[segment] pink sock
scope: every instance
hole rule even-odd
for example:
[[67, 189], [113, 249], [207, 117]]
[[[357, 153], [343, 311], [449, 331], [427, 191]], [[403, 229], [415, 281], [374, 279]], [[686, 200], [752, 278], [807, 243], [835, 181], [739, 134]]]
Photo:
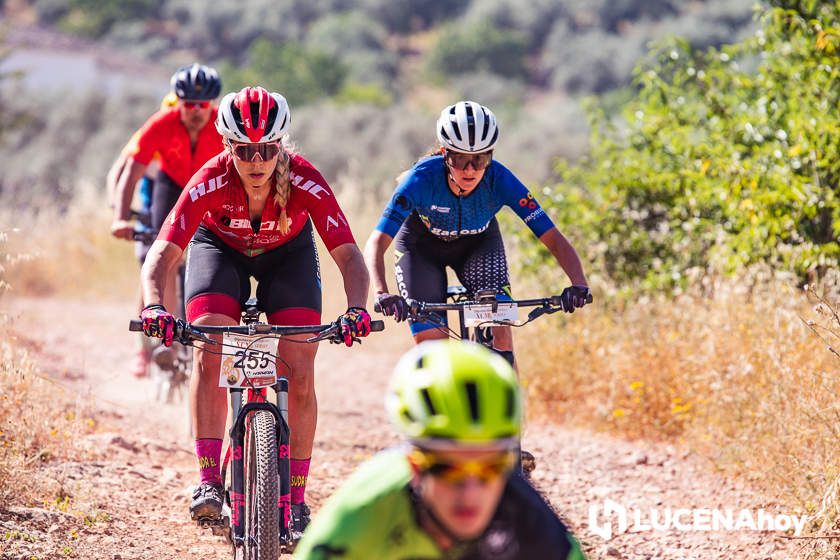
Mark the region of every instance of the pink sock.
[[198, 460], [200, 472], [200, 483], [221, 484], [220, 467], [220, 459], [222, 443], [222, 439], [210, 438], [195, 439], [195, 449]]
[[291, 504], [299, 504], [304, 502], [304, 497], [311, 457], [306, 459], [290, 459], [291, 489]]

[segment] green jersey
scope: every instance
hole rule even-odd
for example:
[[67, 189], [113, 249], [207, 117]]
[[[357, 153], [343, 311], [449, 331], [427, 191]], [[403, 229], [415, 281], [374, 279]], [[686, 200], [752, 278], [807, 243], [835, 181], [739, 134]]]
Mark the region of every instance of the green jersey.
[[479, 538], [443, 552], [418, 524], [414, 497], [410, 487], [411, 469], [403, 450], [396, 449], [383, 452], [361, 466], [316, 515], [296, 549], [294, 558], [316, 560], [336, 559], [341, 560], [373, 559], [382, 560], [423, 560], [444, 559], [477, 560], [491, 557], [495, 560], [539, 559], [584, 560], [578, 544], [550, 507], [533, 487], [519, 476], [512, 476], [508, 481], [496, 512], [484, 533]]

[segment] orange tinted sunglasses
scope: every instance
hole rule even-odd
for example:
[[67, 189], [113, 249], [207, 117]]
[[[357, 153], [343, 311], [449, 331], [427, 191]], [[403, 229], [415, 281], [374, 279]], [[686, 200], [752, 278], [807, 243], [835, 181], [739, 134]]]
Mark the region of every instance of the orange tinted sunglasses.
[[452, 484], [460, 484], [470, 477], [476, 477], [480, 482], [485, 483], [491, 482], [511, 472], [516, 463], [516, 454], [512, 451], [504, 451], [491, 458], [482, 460], [471, 460], [460, 462], [453, 462], [445, 460], [433, 452], [419, 449], [413, 449], [409, 456], [411, 462], [424, 473]]

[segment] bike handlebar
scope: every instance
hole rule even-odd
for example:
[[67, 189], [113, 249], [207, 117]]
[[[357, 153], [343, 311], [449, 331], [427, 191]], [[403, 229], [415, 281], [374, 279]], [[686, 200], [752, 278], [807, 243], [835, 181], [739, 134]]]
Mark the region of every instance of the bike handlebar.
[[141, 242], [149, 244], [155, 241], [157, 237], [157, 232], [150, 230], [139, 230], [135, 229], [132, 234], [132, 240]]
[[[423, 312], [446, 311], [456, 311], [470, 305], [477, 305], [499, 303], [510, 303], [515, 304], [520, 307], [558, 307], [563, 309], [561, 295], [553, 295], [545, 298], [514, 300], [465, 301], [445, 303], [439, 303], [425, 302], [406, 297], [406, 302], [409, 307], [409, 313], [413, 315]], [[381, 307], [378, 303], [374, 303], [374, 311], [381, 313], [382, 311]], [[592, 303], [593, 299], [591, 292], [586, 299], [586, 303]]]
[[[216, 326], [194, 325], [177, 318], [175, 325], [175, 332], [174, 339], [183, 344], [195, 340], [199, 341], [212, 342], [205, 334], [221, 334], [225, 333], [249, 335], [272, 334], [281, 336], [299, 334], [316, 334], [306, 342], [317, 342], [323, 340], [343, 341], [340, 325], [337, 321], [329, 324], [300, 326], [283, 326], [258, 323], [247, 325], [225, 326]], [[371, 323], [371, 332], [384, 331], [384, 321], [374, 319]], [[129, 330], [135, 332], [142, 332], [142, 320], [130, 320]]]

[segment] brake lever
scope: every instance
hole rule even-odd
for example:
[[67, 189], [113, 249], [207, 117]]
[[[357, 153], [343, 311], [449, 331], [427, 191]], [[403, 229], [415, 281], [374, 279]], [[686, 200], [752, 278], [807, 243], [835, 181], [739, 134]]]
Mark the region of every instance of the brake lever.
[[528, 321], [531, 321], [545, 314], [551, 314], [565, 310], [562, 306], [553, 307], [546, 305], [541, 307], [536, 307], [529, 312], [528, 317]]
[[193, 340], [197, 340], [211, 344], [218, 344], [218, 342], [199, 331], [191, 327], [186, 323], [179, 324], [180, 329], [179, 342], [185, 345]]
[[532, 321], [540, 316], [541, 316], [546, 313], [546, 308], [541, 307], [537, 307], [537, 308], [532, 309], [529, 313], [527, 317], [528, 321]]
[[341, 330], [337, 322], [332, 322], [328, 328], [305, 340], [308, 343], [312, 343], [327, 340], [332, 344], [343, 343], [343, 337], [341, 334]]

